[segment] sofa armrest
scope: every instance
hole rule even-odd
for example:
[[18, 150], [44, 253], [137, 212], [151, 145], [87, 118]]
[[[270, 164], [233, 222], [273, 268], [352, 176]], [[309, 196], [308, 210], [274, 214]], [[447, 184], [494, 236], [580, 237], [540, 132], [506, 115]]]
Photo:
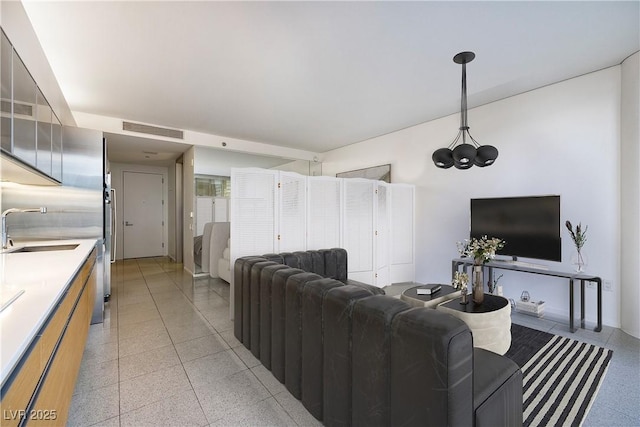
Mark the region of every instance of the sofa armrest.
[[474, 367], [473, 371], [474, 385], [474, 403], [475, 423], [476, 427], [501, 425], [506, 426], [523, 426], [523, 403], [522, 396], [523, 392], [522, 373], [517, 364], [505, 357], [481, 348], [474, 348]]
[[[207, 263], [208, 269], [204, 270], [205, 262], [203, 259], [203, 271], [209, 271], [210, 277], [215, 278], [220, 277], [218, 270], [219, 262], [224, 256], [225, 248], [228, 249], [228, 244], [230, 232], [230, 222], [216, 222], [211, 224], [209, 246], [207, 253], [208, 254], [209, 262]], [[203, 257], [206, 255], [203, 247]]]

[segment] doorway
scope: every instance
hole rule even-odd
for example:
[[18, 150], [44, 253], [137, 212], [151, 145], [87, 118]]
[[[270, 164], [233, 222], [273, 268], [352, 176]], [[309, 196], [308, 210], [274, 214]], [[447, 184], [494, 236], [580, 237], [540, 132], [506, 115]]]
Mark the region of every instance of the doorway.
[[125, 171], [123, 175], [123, 259], [161, 256], [164, 255], [164, 207], [163, 192], [164, 180], [161, 174], [135, 172]]

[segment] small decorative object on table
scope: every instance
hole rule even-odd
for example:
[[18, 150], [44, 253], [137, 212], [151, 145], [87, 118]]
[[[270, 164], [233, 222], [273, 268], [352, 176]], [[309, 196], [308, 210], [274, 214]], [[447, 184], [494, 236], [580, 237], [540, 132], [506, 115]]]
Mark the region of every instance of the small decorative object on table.
[[580, 222], [576, 227], [575, 232], [574, 231], [571, 222], [567, 220], [565, 224], [567, 228], [576, 247], [576, 252], [572, 256], [571, 261], [575, 268], [576, 272], [580, 273], [586, 270], [587, 263], [587, 259], [586, 255], [582, 249], [587, 239], [586, 234], [588, 227], [586, 225], [583, 231], [582, 227]]
[[464, 257], [471, 257], [474, 259], [473, 274], [473, 303], [480, 304], [484, 301], [483, 265], [495, 257], [496, 251], [503, 248], [505, 244], [504, 240], [494, 237], [489, 239], [486, 235], [479, 239], [473, 238], [470, 241], [466, 239], [462, 242], [457, 242], [458, 252]]
[[460, 304], [468, 304], [467, 284], [469, 279], [467, 273], [463, 272], [456, 271], [454, 277], [452, 285], [455, 289], [461, 290], [461, 297]]
[[488, 282], [488, 285], [489, 293], [494, 294], [500, 295], [501, 294], [497, 292], [498, 288], [498, 283], [501, 277], [503, 277], [503, 274], [499, 274], [501, 275], [499, 276], [492, 281], [494, 282]]
[[417, 295], [431, 295], [436, 293], [441, 290], [441, 285], [437, 284], [429, 284], [422, 287], [421, 287], [416, 290]]

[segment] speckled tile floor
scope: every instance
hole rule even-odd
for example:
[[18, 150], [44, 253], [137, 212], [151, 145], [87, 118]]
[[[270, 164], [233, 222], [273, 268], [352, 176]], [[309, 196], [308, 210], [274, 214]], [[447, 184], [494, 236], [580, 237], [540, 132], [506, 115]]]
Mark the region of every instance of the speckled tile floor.
[[[69, 415], [68, 426], [314, 426], [321, 425], [260, 363], [233, 335], [233, 324], [229, 319], [229, 284], [219, 279], [194, 279], [182, 270], [182, 266], [164, 258], [150, 258], [117, 262], [112, 268], [112, 296], [105, 310], [105, 322], [91, 326]], [[562, 322], [537, 319], [516, 313], [511, 317], [513, 321], [529, 327], [594, 343], [615, 350], [604, 384], [583, 426], [640, 426], [640, 341], [617, 329], [605, 327], [601, 333], [580, 330], [572, 335]]]
[[220, 279], [194, 279], [178, 265], [165, 258], [150, 258], [118, 262], [112, 266], [112, 296], [105, 309], [105, 323], [91, 326], [69, 415], [68, 426], [262, 426], [266, 425], [303, 426], [321, 425], [286, 390], [233, 335], [233, 324], [229, 319], [229, 285]]

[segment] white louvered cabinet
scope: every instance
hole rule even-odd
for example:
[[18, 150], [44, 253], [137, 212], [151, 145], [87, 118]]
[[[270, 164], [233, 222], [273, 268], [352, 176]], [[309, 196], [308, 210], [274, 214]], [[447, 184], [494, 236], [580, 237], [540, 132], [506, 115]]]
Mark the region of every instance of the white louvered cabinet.
[[290, 172], [254, 168], [232, 169], [231, 177], [232, 183], [230, 216], [231, 228], [231, 263], [232, 269], [236, 258], [243, 256], [337, 247], [345, 248], [348, 253], [348, 278], [381, 287], [394, 283], [414, 280], [415, 269], [414, 208], [414, 185], [392, 184], [358, 178], [309, 177]]

